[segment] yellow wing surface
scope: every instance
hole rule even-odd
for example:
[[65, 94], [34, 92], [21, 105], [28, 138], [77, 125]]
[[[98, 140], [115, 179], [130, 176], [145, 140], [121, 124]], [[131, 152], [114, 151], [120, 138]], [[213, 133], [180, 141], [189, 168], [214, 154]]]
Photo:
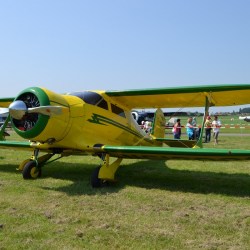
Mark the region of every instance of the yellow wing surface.
[[1, 98], [0, 101], [0, 107], [3, 108], [8, 108], [11, 103], [12, 102], [13, 102], [15, 98], [11, 97], [9, 98]]
[[236, 84], [234, 85], [218, 85], [196, 86], [162, 88], [154, 89], [115, 91], [106, 91], [105, 94], [112, 98], [116, 102], [126, 106], [131, 109], [134, 108], [166, 108], [189, 107], [204, 107], [206, 102], [206, 96], [211, 106], [230, 106], [248, 104], [250, 99], [250, 84]]

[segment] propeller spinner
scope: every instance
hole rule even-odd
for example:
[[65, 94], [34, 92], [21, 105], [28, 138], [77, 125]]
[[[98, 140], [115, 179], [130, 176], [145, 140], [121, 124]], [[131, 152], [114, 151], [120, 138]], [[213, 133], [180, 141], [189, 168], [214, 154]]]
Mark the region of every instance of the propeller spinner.
[[12, 118], [19, 120], [21, 120], [28, 111], [26, 104], [22, 101], [21, 100], [17, 100], [17, 101], [12, 102], [9, 107], [9, 112]]

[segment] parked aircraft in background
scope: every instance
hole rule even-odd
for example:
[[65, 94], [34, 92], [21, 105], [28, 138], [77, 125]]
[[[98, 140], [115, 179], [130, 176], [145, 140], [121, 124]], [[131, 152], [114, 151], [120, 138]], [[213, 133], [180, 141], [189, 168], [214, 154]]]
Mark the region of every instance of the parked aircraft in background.
[[242, 120], [247, 121], [245, 122], [250, 122], [250, 116], [240, 116], [239, 119]]

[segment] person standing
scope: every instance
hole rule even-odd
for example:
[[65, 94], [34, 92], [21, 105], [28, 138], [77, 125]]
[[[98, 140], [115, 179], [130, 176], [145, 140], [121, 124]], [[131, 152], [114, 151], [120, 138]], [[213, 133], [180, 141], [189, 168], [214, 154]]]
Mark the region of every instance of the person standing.
[[173, 128], [174, 139], [181, 139], [181, 126], [180, 119], [178, 118]]
[[210, 116], [207, 116], [205, 123], [205, 143], [206, 143], [210, 142], [211, 138], [212, 123], [211, 118]]
[[188, 118], [186, 126], [186, 132], [189, 140], [194, 140], [194, 127], [192, 123], [193, 119], [191, 116], [190, 118]]
[[214, 144], [217, 145], [218, 143], [218, 138], [221, 125], [221, 123], [218, 118], [219, 117], [215, 115], [214, 117], [214, 121], [212, 123], [213, 131], [213, 135], [215, 140]]

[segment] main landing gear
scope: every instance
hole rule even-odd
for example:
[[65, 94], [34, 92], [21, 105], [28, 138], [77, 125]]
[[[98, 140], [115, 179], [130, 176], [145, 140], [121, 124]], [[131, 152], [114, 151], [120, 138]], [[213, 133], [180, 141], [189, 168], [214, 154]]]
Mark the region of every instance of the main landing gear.
[[35, 179], [39, 177], [41, 177], [41, 168], [36, 166], [36, 161], [32, 160], [29, 161], [25, 164], [22, 172], [24, 180], [25, 179]]
[[107, 154], [102, 154], [100, 157], [102, 160], [103, 161], [101, 165], [95, 169], [94, 170], [92, 173], [91, 180], [90, 179], [92, 188], [97, 188], [105, 186], [107, 186], [109, 182], [115, 182], [115, 178], [114, 177], [117, 170], [120, 165], [122, 158], [117, 158], [114, 162], [110, 164], [109, 157], [109, 155]]
[[22, 171], [23, 178], [26, 179], [35, 179], [39, 177], [41, 177], [42, 171], [41, 169], [43, 165], [44, 164], [55, 154], [53, 153], [49, 153], [44, 155], [40, 157], [38, 157], [39, 150], [37, 149], [34, 150], [34, 154], [31, 158], [24, 161], [20, 164], [18, 170]]

